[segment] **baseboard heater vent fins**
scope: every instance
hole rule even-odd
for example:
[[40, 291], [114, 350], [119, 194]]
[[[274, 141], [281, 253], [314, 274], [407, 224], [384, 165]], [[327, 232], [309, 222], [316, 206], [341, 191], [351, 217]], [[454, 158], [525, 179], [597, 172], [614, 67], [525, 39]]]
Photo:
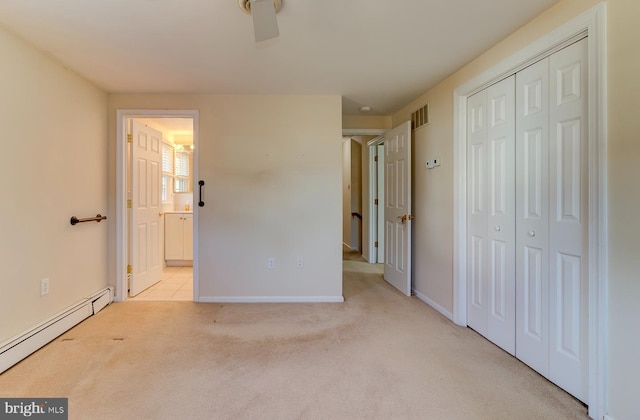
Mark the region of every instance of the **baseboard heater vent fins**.
[[91, 296], [84, 299], [48, 320], [29, 330], [1, 344], [0, 345], [0, 374], [42, 347], [87, 318], [95, 314], [113, 301], [113, 288], [109, 287]]

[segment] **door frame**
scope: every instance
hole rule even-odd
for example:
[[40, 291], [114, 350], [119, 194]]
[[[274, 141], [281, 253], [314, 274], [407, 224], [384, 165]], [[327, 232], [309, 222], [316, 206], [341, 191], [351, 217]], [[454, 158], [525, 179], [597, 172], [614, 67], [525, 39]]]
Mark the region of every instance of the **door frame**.
[[378, 176], [378, 171], [375, 159], [378, 146], [384, 144], [384, 136], [381, 135], [367, 142], [369, 163], [369, 201], [368, 205], [369, 209], [369, 241], [368, 245], [369, 251], [369, 263], [379, 263], [378, 258], [378, 250], [375, 246], [375, 242], [378, 240], [379, 224], [378, 222], [379, 218], [377, 213], [384, 207], [380, 204], [376, 206], [375, 201], [377, 194], [379, 181]]
[[[366, 245], [363, 239], [362, 250], [367, 249], [369, 250], [369, 258], [366, 260], [371, 263], [371, 250], [375, 248], [373, 238], [371, 234], [371, 229], [372, 223], [371, 219], [372, 215], [371, 210], [371, 205], [372, 201], [370, 187], [371, 189], [371, 177], [367, 185], [369, 189], [368, 196], [369, 203], [367, 207], [369, 211], [368, 214], [363, 214], [363, 223], [362, 230], [366, 229], [369, 233]], [[342, 137], [363, 136], [376, 136], [381, 137], [392, 128], [386, 129], [357, 128], [353, 129], [342, 129]], [[370, 148], [362, 148], [368, 152], [370, 152]], [[369, 155], [369, 162], [370, 164], [371, 155]], [[369, 171], [371, 170], [371, 166], [369, 163]], [[373, 141], [377, 139], [373, 139], [366, 143]]]
[[[194, 181], [198, 179], [199, 123], [199, 110], [160, 110], [138, 109], [117, 109], [116, 114], [116, 214], [115, 218], [116, 226], [116, 276], [115, 301], [120, 302], [128, 299], [127, 252], [127, 231], [128, 227], [127, 218], [127, 161], [126, 120], [130, 118], [193, 118], [193, 139], [194, 145], [193, 160], [194, 164], [193, 173]], [[193, 278], [193, 302], [198, 301], [199, 291], [198, 268], [198, 239], [197, 206], [193, 205], [194, 220], [193, 233], [194, 239]]]
[[606, 378], [607, 266], [607, 164], [606, 147], [607, 143], [606, 4], [600, 3], [486, 71], [458, 87], [454, 91], [454, 128], [454, 282], [453, 319], [456, 325], [467, 326], [467, 204], [466, 200], [467, 182], [467, 152], [466, 145], [467, 99], [471, 95], [586, 36], [588, 40], [588, 55], [587, 62], [589, 78], [588, 82], [589, 96], [588, 110], [589, 160], [588, 176], [589, 206], [589, 241], [588, 245], [589, 267], [588, 278], [589, 300], [588, 309], [589, 313], [588, 332], [589, 375], [588, 394], [589, 415], [593, 418], [601, 418], [605, 415]]

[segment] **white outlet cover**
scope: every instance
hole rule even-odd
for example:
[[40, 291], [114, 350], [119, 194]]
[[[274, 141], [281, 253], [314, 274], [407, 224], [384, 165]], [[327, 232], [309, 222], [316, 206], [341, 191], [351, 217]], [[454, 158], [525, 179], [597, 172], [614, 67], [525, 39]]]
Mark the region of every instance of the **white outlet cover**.
[[40, 281], [40, 296], [44, 296], [48, 294], [49, 292], [49, 278], [45, 278]]

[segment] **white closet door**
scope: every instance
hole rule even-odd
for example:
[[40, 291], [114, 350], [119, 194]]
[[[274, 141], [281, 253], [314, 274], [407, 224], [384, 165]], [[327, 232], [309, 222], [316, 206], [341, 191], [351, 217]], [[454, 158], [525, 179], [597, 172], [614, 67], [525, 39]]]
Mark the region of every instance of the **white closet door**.
[[487, 91], [488, 121], [487, 133], [488, 171], [488, 218], [487, 223], [488, 253], [488, 328], [487, 337], [499, 346], [514, 355], [516, 346], [515, 335], [515, 221], [514, 217], [515, 199], [515, 167], [514, 163], [515, 147], [515, 75], [489, 87]]
[[587, 40], [584, 39], [468, 98], [467, 145], [467, 209], [468, 221], [467, 324], [584, 402], [588, 396], [588, 263], [587, 258], [588, 228], [587, 217], [588, 205], [587, 78], [586, 59]]
[[547, 58], [523, 70], [516, 75], [516, 220], [516, 306], [517, 310], [516, 343], [516, 356], [521, 360], [545, 376], [549, 375], [549, 306], [548, 302], [549, 286], [549, 254], [548, 247], [549, 239], [548, 166], [549, 118], [549, 59]]
[[583, 401], [587, 401], [588, 393], [588, 312], [588, 264], [586, 251], [588, 240], [588, 180], [587, 71], [586, 61], [588, 40], [584, 39], [550, 56], [550, 152], [549, 156], [550, 202], [550, 262], [550, 380]]
[[488, 328], [487, 312], [488, 312], [486, 285], [487, 274], [485, 257], [487, 245], [487, 206], [486, 189], [487, 167], [486, 156], [487, 128], [486, 105], [487, 91], [484, 90], [468, 98], [467, 145], [468, 164], [467, 169], [468, 182], [467, 195], [467, 213], [468, 247], [467, 254], [468, 258], [467, 271], [467, 324], [476, 331], [486, 337]]
[[514, 211], [515, 196], [514, 185], [515, 122], [514, 101], [515, 77], [511, 76], [469, 99], [470, 120], [469, 125], [470, 157], [469, 174], [472, 187], [469, 191], [469, 216], [470, 238], [469, 260], [471, 298], [469, 302], [469, 325], [477, 331], [508, 352], [515, 355], [515, 267], [514, 248], [515, 234]]

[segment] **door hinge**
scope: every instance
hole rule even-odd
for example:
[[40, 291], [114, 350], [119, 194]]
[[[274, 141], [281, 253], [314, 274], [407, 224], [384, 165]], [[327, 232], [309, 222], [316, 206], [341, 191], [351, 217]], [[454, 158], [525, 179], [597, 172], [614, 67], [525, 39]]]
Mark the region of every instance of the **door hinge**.
[[378, 199], [374, 199], [374, 205], [378, 205], [379, 203]]
[[133, 142], [133, 138], [132, 134], [127, 134], [127, 141], [128, 143], [132, 143]]
[[127, 265], [127, 274], [131, 274], [132, 272], [132, 265]]
[[127, 208], [132, 208], [132, 201], [131, 199], [127, 199]]
[[378, 162], [378, 156], [375, 156], [374, 159], [375, 162]]
[[374, 243], [374, 247], [377, 248], [378, 248], [379, 245], [377, 241], [375, 242]]

